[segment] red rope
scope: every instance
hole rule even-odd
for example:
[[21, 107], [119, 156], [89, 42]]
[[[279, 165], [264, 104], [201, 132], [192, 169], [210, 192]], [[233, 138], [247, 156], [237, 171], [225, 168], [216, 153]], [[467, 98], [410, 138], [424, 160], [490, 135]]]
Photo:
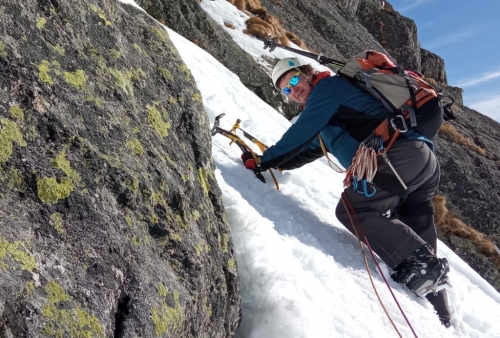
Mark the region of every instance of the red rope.
[[360, 225], [359, 221], [349, 198], [344, 191], [340, 197], [345, 201], [349, 208], [349, 210], [345, 210], [351, 214], [355, 221], [355, 224], [362, 236], [365, 243], [369, 249], [371, 255], [384, 281], [388, 288], [400, 311], [412, 332], [416, 338], [418, 337], [402, 308], [399, 303], [384, 275], [376, 259], [373, 251], [365, 235], [363, 230]]

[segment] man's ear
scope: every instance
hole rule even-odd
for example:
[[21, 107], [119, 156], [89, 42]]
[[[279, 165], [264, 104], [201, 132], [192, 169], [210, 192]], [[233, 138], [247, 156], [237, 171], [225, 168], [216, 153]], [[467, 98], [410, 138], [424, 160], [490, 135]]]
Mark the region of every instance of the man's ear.
[[311, 77], [307, 75], [302, 72], [300, 72], [301, 74], [304, 78], [309, 84], [312, 88], [313, 86], [313, 84], [312, 77]]

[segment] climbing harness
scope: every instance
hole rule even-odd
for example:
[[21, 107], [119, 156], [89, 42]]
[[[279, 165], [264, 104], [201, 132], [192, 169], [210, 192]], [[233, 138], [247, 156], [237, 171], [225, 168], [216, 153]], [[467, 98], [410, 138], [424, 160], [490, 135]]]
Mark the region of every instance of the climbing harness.
[[[238, 129], [242, 131], [245, 137], [249, 139], [258, 146], [262, 153], [269, 147], [258, 140], [245, 131], [240, 128], [240, 124], [241, 120], [239, 118], [233, 126], [230, 131], [228, 131], [219, 127], [220, 120], [225, 114], [225, 112], [215, 117], [214, 124], [211, 130], [211, 135], [221, 134], [231, 140], [230, 145], [234, 143], [238, 146], [243, 153], [250, 152], [256, 163], [260, 164], [260, 156], [256, 154], [254, 150], [250, 147], [236, 134], [236, 130]], [[262, 174], [259, 170], [252, 170], [256, 176], [261, 182], [266, 183], [265, 179]], [[276, 189], [279, 190], [279, 185], [277, 180], [272, 170], [268, 169], [271, 175], [276, 186]], [[281, 172], [280, 168], [276, 169]]]
[[349, 218], [352, 227], [358, 240], [363, 256], [365, 264], [373, 289], [386, 315], [399, 336], [402, 337], [402, 336], [391, 317], [387, 311], [381, 299], [375, 286], [367, 260], [365, 252], [362, 243], [362, 239], [368, 248], [373, 260], [377, 267], [396, 304], [413, 334], [415, 338], [419, 338], [416, 333], [399, 303], [384, 275], [381, 268], [367, 239], [357, 217], [353, 206], [345, 192], [341, 193], [341, 200]]

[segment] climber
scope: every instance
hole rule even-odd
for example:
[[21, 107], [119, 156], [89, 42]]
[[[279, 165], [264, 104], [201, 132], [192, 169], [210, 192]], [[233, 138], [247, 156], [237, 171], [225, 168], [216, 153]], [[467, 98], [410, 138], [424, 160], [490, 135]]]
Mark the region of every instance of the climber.
[[[446, 259], [436, 257], [437, 236], [433, 216], [433, 197], [440, 176], [439, 164], [431, 148], [433, 143], [412, 129], [398, 135], [388, 146], [389, 141], [379, 144], [385, 156], [376, 156], [377, 171], [373, 182], [357, 181], [344, 191], [372, 249], [394, 272], [391, 277], [418, 295], [425, 296], [433, 305], [443, 325], [450, 327], [450, 317], [446, 289], [436, 290], [447, 284], [449, 267]], [[283, 95], [305, 107], [297, 121], [290, 127], [276, 144], [268, 148], [261, 157], [255, 159], [246, 152], [241, 157], [247, 169], [264, 171], [270, 168], [289, 170], [296, 169], [329, 153], [333, 154], [344, 168], [349, 168], [362, 141], [367, 140], [387, 114], [387, 109], [378, 101], [343, 78], [332, 76], [329, 71], [319, 73], [310, 65], [298, 58], [284, 58], [277, 63], [272, 72], [273, 84]], [[343, 203], [338, 203], [335, 215], [350, 232], [355, 233]], [[381, 119], [363, 119], [367, 114]], [[390, 216], [385, 215], [390, 210]]]

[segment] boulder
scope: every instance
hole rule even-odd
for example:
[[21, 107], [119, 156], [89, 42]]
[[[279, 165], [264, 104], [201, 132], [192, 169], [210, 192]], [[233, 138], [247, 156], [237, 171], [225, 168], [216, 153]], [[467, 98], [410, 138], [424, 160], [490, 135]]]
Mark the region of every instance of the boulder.
[[26, 0], [3, 2], [0, 11], [0, 337], [200, 337], [232, 337], [240, 321], [240, 290], [230, 231], [214, 172], [208, 119], [192, 76], [162, 26], [139, 9], [110, 0], [83, 1]]
[[[438, 188], [440, 194], [446, 196], [447, 208], [464, 222], [483, 234], [494, 243], [500, 243], [500, 223], [497, 216], [500, 212], [500, 191], [496, 188], [500, 179], [500, 124], [492, 119], [464, 106], [454, 104], [453, 108], [457, 119], [451, 123], [455, 128], [458, 136], [452, 137], [445, 133], [441, 132], [435, 141], [435, 152], [438, 157], [441, 168], [441, 180]], [[467, 239], [447, 238], [439, 237], [446, 243], [463, 259], [484, 278], [498, 290], [500, 290], [500, 274], [497, 267], [483, 255]], [[460, 136], [466, 139], [460, 141]]]

